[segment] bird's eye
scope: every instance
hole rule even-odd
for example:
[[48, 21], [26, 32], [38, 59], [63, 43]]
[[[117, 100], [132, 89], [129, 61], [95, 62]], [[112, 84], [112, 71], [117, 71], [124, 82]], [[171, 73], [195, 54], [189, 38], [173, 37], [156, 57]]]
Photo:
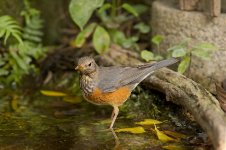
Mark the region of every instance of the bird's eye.
[[88, 66], [91, 67], [92, 63], [89, 63]]

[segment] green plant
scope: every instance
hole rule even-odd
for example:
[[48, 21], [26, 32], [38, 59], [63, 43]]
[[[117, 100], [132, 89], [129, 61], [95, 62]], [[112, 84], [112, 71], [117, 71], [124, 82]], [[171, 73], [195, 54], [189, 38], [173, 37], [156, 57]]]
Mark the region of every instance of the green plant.
[[46, 50], [42, 45], [42, 37], [43, 33], [41, 30], [43, 26], [39, 11], [35, 9], [30, 7], [28, 0], [24, 0], [25, 5], [25, 9], [21, 13], [22, 16], [24, 16], [25, 24], [24, 28], [15, 23], [17, 22], [9, 16], [9, 20], [14, 20], [8, 23], [8, 26], [2, 26], [1, 31], [6, 31], [5, 34], [1, 34], [4, 39], [4, 44], [10, 34], [17, 39], [17, 43], [13, 42], [9, 42], [9, 46], [5, 46], [6, 51], [0, 52], [0, 83], [7, 85], [14, 83], [20, 83], [23, 76], [33, 72], [34, 73], [38, 73], [38, 68], [34, 64], [37, 60], [45, 54]]
[[[217, 47], [212, 44], [208, 43], [199, 43], [195, 45], [189, 46], [190, 39], [186, 39], [178, 44], [172, 47], [171, 47], [167, 50], [169, 55], [172, 57], [179, 58], [177, 57], [181, 58], [181, 62], [179, 64], [177, 71], [183, 74], [189, 67], [191, 63], [193, 55], [202, 59], [209, 60], [210, 57], [213, 52], [217, 50]], [[159, 54], [159, 47], [161, 43], [164, 39], [164, 37], [160, 35], [157, 35], [152, 38], [151, 37], [151, 42], [155, 44], [157, 47], [158, 54], [156, 54], [150, 51], [146, 50], [142, 50], [141, 53], [141, 58], [148, 62], [148, 61], [155, 60], [161, 60], [164, 58], [160, 55]]]
[[178, 67], [178, 72], [182, 73], [183, 74], [189, 67], [191, 63], [193, 55], [202, 59], [209, 60], [212, 53], [217, 50], [217, 47], [212, 44], [208, 43], [200, 43], [195, 45], [189, 46], [189, 41], [191, 40], [185, 40], [177, 45], [172, 47], [168, 49], [168, 51], [172, 57], [181, 57], [182, 59]]
[[5, 46], [8, 39], [10, 36], [11, 35], [21, 44], [23, 43], [22, 40], [21, 36], [22, 32], [21, 33], [22, 28], [19, 26], [18, 22], [11, 17], [12, 16], [5, 15], [0, 17], [0, 38], [4, 38], [4, 42]]
[[[114, 43], [120, 45], [125, 48], [132, 48], [139, 49], [137, 42], [139, 38], [139, 34], [146, 34], [150, 31], [150, 27], [144, 23], [140, 22], [135, 25], [133, 29], [139, 32], [135, 35], [131, 36], [127, 38], [124, 32], [119, 28], [123, 22], [132, 20], [139, 17], [139, 15], [147, 10], [147, 7], [143, 5], [139, 5], [135, 6], [125, 3], [121, 4], [119, 0], [112, 0], [112, 3], [107, 3], [109, 2], [104, 3], [104, 0], [96, 0], [92, 3], [88, 0], [71, 0], [69, 7], [70, 14], [73, 20], [78, 26], [82, 30], [77, 36], [71, 43], [71, 45], [77, 47], [81, 47], [85, 44], [88, 37], [94, 33], [92, 42], [95, 49], [99, 54], [105, 53], [108, 49], [111, 43]], [[101, 21], [101, 23], [92, 23], [88, 25], [85, 29], [84, 27], [90, 19], [94, 11], [96, 11], [96, 15]], [[99, 42], [104, 41], [106, 42]]]
[[153, 52], [146, 50], [142, 50], [141, 53], [141, 58], [148, 62], [149, 61], [154, 60], [156, 61], [161, 60], [164, 58], [159, 54], [159, 47], [160, 45], [164, 38], [164, 37], [160, 35], [155, 35], [157, 36], [152, 37], [150, 41], [157, 46], [157, 51], [158, 53], [156, 54], [153, 53]]

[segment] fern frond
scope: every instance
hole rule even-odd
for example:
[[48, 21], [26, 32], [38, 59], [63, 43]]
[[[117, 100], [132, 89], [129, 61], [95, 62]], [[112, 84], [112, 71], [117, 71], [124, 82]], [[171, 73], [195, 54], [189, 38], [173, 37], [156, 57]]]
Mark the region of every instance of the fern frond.
[[40, 15], [36, 15], [31, 17], [30, 16], [30, 21], [28, 22], [27, 23], [23, 31], [23, 38], [27, 41], [35, 43], [41, 43], [42, 41], [43, 32], [42, 31], [43, 25], [43, 21], [40, 17]]
[[19, 25], [17, 21], [12, 18], [11, 16], [5, 15], [0, 17], [0, 38], [4, 38], [4, 43], [6, 46], [6, 43], [9, 37], [12, 36], [21, 44], [23, 43], [21, 36], [22, 34], [22, 29]]

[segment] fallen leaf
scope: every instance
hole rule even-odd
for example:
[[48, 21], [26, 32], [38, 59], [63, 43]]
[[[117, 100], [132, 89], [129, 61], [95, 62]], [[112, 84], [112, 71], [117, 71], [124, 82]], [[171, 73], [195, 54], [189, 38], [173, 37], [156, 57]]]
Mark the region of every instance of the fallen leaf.
[[181, 139], [183, 139], [187, 137], [186, 135], [176, 132], [172, 131], [165, 130], [163, 131], [162, 132], [174, 138]]
[[157, 120], [151, 119], [145, 119], [145, 120], [140, 122], [136, 122], [135, 124], [144, 125], [148, 125], [161, 124], [162, 122]]
[[12, 98], [11, 105], [12, 109], [16, 112], [19, 112], [20, 110], [18, 106], [18, 96], [17, 95], [13, 95], [13, 100]]
[[174, 144], [170, 145], [162, 146], [163, 149], [172, 150], [186, 150], [188, 149], [184, 146], [178, 145], [172, 145]]
[[170, 137], [165, 134], [161, 131], [157, 129], [156, 124], [155, 126], [154, 124], [155, 128], [154, 130], [159, 140], [163, 142], [169, 142], [174, 141], [174, 142], [179, 140]]
[[40, 91], [43, 95], [47, 96], [60, 97], [67, 96], [67, 94], [62, 92], [54, 91], [46, 90], [42, 90]]
[[63, 101], [75, 104], [81, 103], [82, 102], [82, 98], [79, 96], [65, 96], [63, 99]]
[[127, 132], [135, 134], [140, 134], [145, 132], [144, 128], [140, 126], [138, 127], [128, 128], [124, 128], [115, 130], [115, 132]]

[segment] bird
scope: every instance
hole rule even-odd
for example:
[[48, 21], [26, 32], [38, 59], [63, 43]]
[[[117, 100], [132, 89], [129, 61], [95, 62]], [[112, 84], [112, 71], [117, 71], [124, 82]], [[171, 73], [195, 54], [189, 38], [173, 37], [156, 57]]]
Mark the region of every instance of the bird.
[[173, 64], [179, 61], [175, 58], [171, 58], [154, 63], [145, 63], [140, 65], [130, 66], [112, 66], [108, 67], [98, 66], [94, 59], [89, 56], [85, 56], [78, 59], [77, 67], [76, 65], [75, 70], [79, 72], [79, 83], [82, 94], [85, 100], [91, 103], [98, 105], [111, 105], [113, 108], [111, 119], [110, 129], [112, 129], [117, 117], [119, 112], [119, 108], [129, 97], [134, 88], [142, 81], [151, 74], [155, 71], [159, 69]]

